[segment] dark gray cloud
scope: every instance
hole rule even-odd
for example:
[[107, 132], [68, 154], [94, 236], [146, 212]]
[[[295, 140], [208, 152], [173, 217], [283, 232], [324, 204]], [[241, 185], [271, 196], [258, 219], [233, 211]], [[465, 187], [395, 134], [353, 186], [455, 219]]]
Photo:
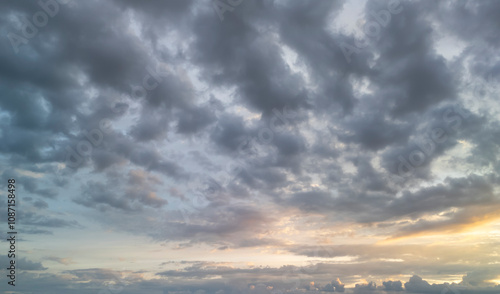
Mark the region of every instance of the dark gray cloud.
[[[41, 264], [43, 263], [31, 261], [24, 257], [18, 257], [20, 258], [16, 258], [16, 267], [18, 270], [27, 271], [43, 271], [48, 269]], [[6, 256], [8, 255], [3, 255], [5, 256], [0, 257], [0, 261], [1, 261], [3, 265], [9, 265], [11, 259]]]
[[[203, 245], [224, 253], [234, 250], [274, 250], [300, 256], [316, 257], [315, 242], [345, 242], [339, 236], [394, 241], [409, 237], [455, 234], [498, 221], [500, 177], [498, 105], [496, 83], [500, 77], [500, 59], [498, 51], [499, 1], [361, 1], [353, 5], [350, 1], [228, 1], [222, 22], [214, 8], [223, 1], [76, 1], [72, 4], [44, 0], [40, 2], [1, 2], [0, 7], [0, 92], [0, 155], [2, 190], [8, 178], [15, 178], [18, 192], [26, 205], [18, 212], [26, 235], [51, 235], [57, 230], [86, 228], [71, 216], [83, 211], [82, 216], [113, 230], [135, 234], [180, 250]], [[349, 257], [363, 265], [318, 263], [319, 285], [300, 283], [298, 290], [348, 291], [337, 277], [354, 286], [355, 293], [380, 293], [403, 290], [401, 281], [370, 282], [371, 276], [395, 278], [399, 274], [464, 275], [461, 294], [495, 289], [486, 282], [496, 278], [497, 268], [489, 263], [492, 240], [461, 256], [457, 248], [424, 245], [382, 246], [367, 244], [335, 244], [333, 257]], [[125, 293], [153, 291], [223, 293], [270, 292], [269, 286], [285, 289], [279, 275], [292, 268], [238, 268], [195, 265], [182, 271], [171, 270], [160, 273], [157, 279], [147, 280], [135, 276]], [[117, 273], [109, 269], [77, 269], [66, 272], [72, 279], [50, 273], [33, 278], [35, 282], [18, 291], [32, 292], [31, 286], [40, 283], [40, 293], [66, 293], [73, 281], [83, 285], [80, 293], [93, 293]], [[432, 285], [415, 275], [405, 285], [405, 292], [440, 293], [451, 285]], [[36, 25], [35, 13], [43, 10], [41, 2], [58, 6], [45, 25]], [[239, 287], [233, 288], [217, 276], [232, 277]], [[259, 286], [256, 280], [268, 277], [273, 283]], [[191, 285], [178, 279], [206, 279]], [[41, 264], [25, 262], [32, 268], [44, 269]], [[345, 44], [355, 49], [346, 56]], [[365, 285], [353, 276], [368, 278]], [[256, 276], [253, 281], [244, 280], [245, 275]], [[438, 257], [448, 262], [436, 264]], [[169, 276], [179, 278], [172, 284]]]
[[400, 281], [394, 281], [388, 280], [390, 281], [385, 281], [383, 282], [383, 286], [384, 286], [386, 291], [403, 291], [402, 282]]

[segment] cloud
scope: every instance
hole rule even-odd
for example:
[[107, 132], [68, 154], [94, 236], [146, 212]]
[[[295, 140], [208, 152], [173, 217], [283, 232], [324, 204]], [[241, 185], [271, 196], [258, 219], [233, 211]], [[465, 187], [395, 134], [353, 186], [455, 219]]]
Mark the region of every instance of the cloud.
[[50, 256], [45, 259], [47, 260], [59, 263], [65, 265], [69, 265], [74, 264], [74, 263], [71, 258], [63, 258], [52, 256]]
[[415, 276], [411, 277], [409, 281], [404, 284], [405, 285], [405, 289], [409, 292], [418, 293], [440, 293], [444, 288], [444, 286], [435, 284], [430, 285], [427, 281], [423, 280], [421, 277], [415, 275]]
[[345, 290], [345, 286], [337, 277], [337, 279], [327, 284], [323, 287], [322, 291], [329, 292], [344, 292]]
[[386, 291], [403, 291], [402, 281], [394, 281], [388, 280], [390, 281], [385, 281], [383, 282], [383, 286], [384, 286]]
[[[496, 256], [499, 203], [499, 113], [496, 84], [500, 74], [498, 23], [499, 4], [495, 1], [282, 1], [272, 0], [236, 1], [88, 1], [65, 5], [28, 39], [25, 21], [44, 9], [38, 2], [0, 3], [0, 30], [6, 38], [0, 44], [0, 120], [1, 193], [7, 193], [7, 179], [15, 178], [19, 202], [18, 219], [26, 238], [21, 245], [36, 256], [39, 248], [48, 248], [38, 260], [48, 260], [55, 267], [38, 276], [26, 272], [26, 284], [18, 291], [46, 293], [88, 293], [102, 288], [117, 275], [129, 278], [123, 294], [138, 292], [207, 293], [264, 293], [314, 290], [377, 293], [403, 290], [402, 279], [413, 275], [405, 285], [405, 292], [436, 293], [459, 285], [428, 282], [414, 274], [424, 275], [430, 281], [450, 280], [464, 275], [460, 293], [493, 292], [497, 279]], [[194, 263], [178, 270], [172, 263], [157, 271], [137, 259], [138, 272], [117, 270], [120, 251], [113, 251], [100, 268], [86, 268], [58, 255], [45, 237], [58, 238], [69, 229], [89, 239], [106, 230], [127, 236], [119, 240], [125, 251], [134, 249], [133, 238], [140, 238], [152, 253], [161, 245], [185, 260], [209, 250], [217, 261], [210, 265]], [[222, 22], [213, 5], [228, 3]], [[388, 5], [397, 5], [401, 10], [383, 19]], [[404, 177], [398, 172], [404, 161], [411, 172]], [[46, 270], [41, 264], [26, 261], [27, 268]], [[347, 60], [342, 48], [346, 43], [354, 48]], [[12, 32], [24, 39], [12, 47]], [[244, 268], [247, 258], [259, 266]], [[74, 166], [67, 160], [72, 154], [78, 161]], [[441, 141], [432, 136], [438, 130], [443, 137]], [[226, 258], [242, 264], [226, 264]], [[5, 209], [0, 222], [6, 224]], [[370, 25], [372, 37], [365, 32]]]
[[48, 269], [42, 265], [42, 263], [30, 260], [25, 257], [17, 257], [14, 259], [9, 258], [5, 255], [1, 257], [0, 256], [0, 260], [4, 266], [10, 264], [10, 261], [13, 260], [16, 262], [16, 269], [18, 272], [21, 271], [44, 271]]

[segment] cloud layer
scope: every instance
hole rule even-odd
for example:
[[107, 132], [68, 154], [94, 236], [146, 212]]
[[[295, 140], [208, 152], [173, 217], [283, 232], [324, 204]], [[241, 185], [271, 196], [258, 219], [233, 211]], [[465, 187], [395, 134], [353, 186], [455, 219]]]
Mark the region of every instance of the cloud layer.
[[[22, 254], [20, 291], [44, 293], [96, 293], [119, 276], [121, 293], [284, 293], [313, 291], [357, 293], [390, 293], [401, 291], [416, 293], [497, 293], [500, 274], [498, 251], [500, 199], [499, 122], [496, 82], [500, 74], [500, 57], [497, 50], [500, 7], [498, 1], [280, 1], [276, 0], [152, 1], [66, 1], [44, 0], [36, 2], [1, 2], [0, 83], [0, 131], [1, 193], [5, 194], [7, 179], [17, 179]], [[6, 226], [4, 210], [0, 223]], [[100, 256], [97, 247], [109, 253]]]

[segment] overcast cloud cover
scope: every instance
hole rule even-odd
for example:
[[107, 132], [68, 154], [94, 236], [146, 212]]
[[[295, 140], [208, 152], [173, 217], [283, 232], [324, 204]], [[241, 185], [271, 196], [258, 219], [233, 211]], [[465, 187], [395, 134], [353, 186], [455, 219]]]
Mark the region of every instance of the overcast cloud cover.
[[0, 1], [0, 108], [1, 264], [3, 269], [7, 262], [6, 221], [7, 179], [16, 179], [18, 224], [18, 275], [15, 288], [8, 285], [4, 269], [0, 280], [2, 293], [76, 294], [197, 293], [376, 293], [500, 293], [500, 128], [497, 84], [500, 78], [500, 1], [385, 1], [256, 0], [108, 1]]

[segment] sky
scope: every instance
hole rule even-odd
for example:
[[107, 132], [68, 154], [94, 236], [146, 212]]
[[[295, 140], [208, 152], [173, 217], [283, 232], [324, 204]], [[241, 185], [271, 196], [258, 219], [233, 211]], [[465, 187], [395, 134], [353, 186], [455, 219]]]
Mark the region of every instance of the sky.
[[[396, 0], [344, 1], [247, 0], [117, 1], [40, 0], [42, 1], [0, 1], [0, 228], [1, 294], [78, 294], [216, 294], [353, 293], [357, 294], [420, 293], [460, 294], [500, 293], [500, 131], [497, 81], [500, 77], [500, 1], [400, 1]], [[15, 180], [16, 210], [16, 286], [9, 285], [7, 204], [10, 178]]]

